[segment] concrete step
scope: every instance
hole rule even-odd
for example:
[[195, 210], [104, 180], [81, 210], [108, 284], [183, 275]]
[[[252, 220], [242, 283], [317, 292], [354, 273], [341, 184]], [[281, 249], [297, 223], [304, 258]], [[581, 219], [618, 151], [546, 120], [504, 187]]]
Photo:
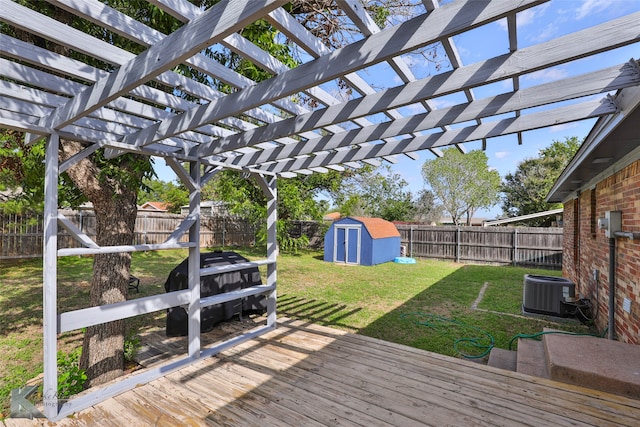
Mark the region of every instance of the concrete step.
[[544, 378], [549, 378], [549, 373], [548, 371], [544, 345], [542, 341], [538, 341], [533, 339], [525, 339], [521, 338], [518, 340], [517, 363], [517, 372], [533, 376]]
[[516, 364], [517, 352], [494, 347], [490, 352], [489, 359], [487, 365], [503, 369], [512, 371], [516, 372]]
[[551, 379], [620, 395], [640, 400], [640, 345], [628, 344], [596, 337], [559, 334], [548, 334], [543, 336], [543, 341], [547, 358], [549, 375]]

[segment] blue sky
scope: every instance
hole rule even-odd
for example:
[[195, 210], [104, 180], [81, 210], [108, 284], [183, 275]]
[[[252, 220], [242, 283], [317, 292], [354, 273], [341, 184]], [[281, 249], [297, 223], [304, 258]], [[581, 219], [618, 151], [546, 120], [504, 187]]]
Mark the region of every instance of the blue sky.
[[[533, 45], [614, 19], [640, 10], [640, 0], [553, 0], [518, 14], [517, 19], [519, 48]], [[490, 167], [495, 168], [503, 178], [507, 173], [515, 171], [519, 162], [526, 158], [537, 157], [539, 150], [546, 147], [554, 141], [576, 136], [584, 139], [595, 122], [594, 119], [524, 133], [522, 146], [518, 144], [516, 135], [488, 139], [486, 152]], [[481, 27], [470, 32], [456, 36], [453, 40], [459, 52], [463, 65], [509, 52], [506, 19]], [[636, 44], [520, 77], [521, 88], [540, 84], [557, 79], [589, 72], [595, 69], [622, 63], [632, 58], [640, 59], [640, 45]], [[435, 158], [430, 152], [419, 152], [419, 159], [414, 161], [404, 156], [399, 156], [399, 162], [391, 167], [409, 183], [409, 188], [414, 194], [423, 189], [424, 185], [420, 170], [425, 160]], [[383, 65], [368, 68], [360, 75], [377, 89], [396, 85], [400, 83], [396, 75]], [[449, 71], [450, 67], [445, 62], [438, 71], [432, 63], [428, 63], [414, 55], [405, 57], [417, 79], [431, 74]], [[513, 89], [509, 80], [474, 89], [475, 98], [481, 98]], [[156, 170], [160, 179], [167, 181], [174, 180], [175, 176], [162, 160], [156, 158]], [[434, 101], [438, 107], [444, 107], [466, 101], [460, 97], [441, 97]], [[502, 212], [499, 204], [488, 211], [478, 211], [476, 217], [495, 218]], [[480, 149], [482, 144], [478, 141], [464, 144], [467, 150]], [[411, 105], [400, 110], [403, 115], [409, 115], [419, 110]], [[325, 89], [334, 92], [329, 84]]]

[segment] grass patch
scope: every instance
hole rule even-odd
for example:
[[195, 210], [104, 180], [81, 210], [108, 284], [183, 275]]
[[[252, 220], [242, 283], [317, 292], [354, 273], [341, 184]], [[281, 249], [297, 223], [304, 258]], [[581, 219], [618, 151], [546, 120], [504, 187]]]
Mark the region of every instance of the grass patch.
[[[476, 348], [457, 340], [478, 338], [480, 346], [490, 343], [487, 334], [493, 337], [496, 346], [505, 349], [515, 334], [540, 332], [546, 326], [578, 332], [587, 332], [587, 328], [578, 324], [558, 324], [544, 319], [515, 317], [507, 314], [521, 314], [523, 276], [532, 269], [501, 266], [467, 265], [431, 260], [418, 260], [418, 264], [400, 264], [390, 263], [374, 266], [346, 266], [322, 262], [319, 254], [301, 254], [295, 259], [283, 258], [279, 265], [279, 314], [343, 329], [381, 339], [453, 356], [460, 356], [457, 349], [470, 356], [482, 354], [483, 347]], [[485, 282], [488, 287], [478, 308], [499, 313], [476, 310], [471, 308]], [[536, 275], [560, 275], [557, 271], [535, 270]]]
[[[498, 347], [506, 348], [514, 334], [539, 332], [546, 326], [581, 332], [587, 330], [579, 325], [557, 325], [544, 320], [512, 316], [520, 313], [523, 275], [532, 271], [524, 268], [467, 265], [420, 259], [417, 264], [399, 264], [389, 263], [373, 266], [348, 266], [324, 262], [321, 252], [301, 252], [294, 255], [283, 254], [278, 260], [278, 315], [312, 322], [452, 356], [459, 355], [454, 347], [458, 339], [478, 337], [482, 345], [487, 339], [481, 330], [493, 336]], [[29, 260], [20, 263], [4, 264], [0, 270], [0, 304], [4, 312], [0, 319], [0, 414], [8, 414], [10, 392], [42, 372], [42, 260]], [[170, 271], [188, 255], [186, 250], [133, 253], [132, 273], [140, 279], [140, 292], [131, 291], [130, 299], [164, 293], [164, 283]], [[88, 306], [92, 257], [65, 257], [58, 260], [58, 307], [62, 312]], [[164, 327], [165, 313], [161, 311], [127, 320], [127, 334], [134, 335], [148, 328]], [[70, 353], [81, 345], [82, 333], [76, 331], [60, 336], [59, 351]], [[470, 309], [484, 283], [489, 285], [478, 308], [499, 313]], [[264, 259], [264, 251], [252, 249], [237, 251], [250, 259]], [[461, 343], [457, 344], [459, 350], [472, 354], [482, 351]], [[535, 270], [535, 274], [560, 275], [557, 271]], [[440, 321], [441, 317], [452, 321]]]

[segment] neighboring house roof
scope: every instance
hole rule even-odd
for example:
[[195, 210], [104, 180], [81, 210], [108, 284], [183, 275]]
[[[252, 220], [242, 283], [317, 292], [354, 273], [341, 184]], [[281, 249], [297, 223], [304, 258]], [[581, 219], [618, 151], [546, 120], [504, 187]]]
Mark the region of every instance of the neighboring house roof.
[[[488, 220], [485, 218], [479, 218], [473, 217], [470, 222], [472, 226], [482, 226]], [[438, 220], [439, 224], [446, 225], [453, 225], [454, 223], [452, 218], [450, 217], [445, 217]], [[463, 222], [466, 223], [466, 216]], [[463, 225], [467, 225], [465, 224], [460, 224]]]
[[140, 209], [145, 210], [151, 210], [164, 212], [168, 211], [169, 205], [170, 207], [169, 203], [163, 202], [146, 202], [140, 206]]
[[341, 218], [341, 216], [340, 212], [332, 212], [323, 216], [323, 220], [329, 221], [333, 221], [337, 220]]
[[[228, 203], [223, 201], [203, 201], [200, 203], [200, 207], [224, 207], [228, 206]], [[188, 209], [190, 205], [184, 205], [180, 207]]]
[[499, 225], [507, 223], [517, 222], [524, 221], [530, 219], [548, 216], [555, 215], [563, 213], [563, 208], [560, 208], [536, 213], [513, 217], [500, 219], [491, 221], [485, 221], [484, 226], [490, 226]]
[[22, 187], [18, 187], [14, 189], [8, 189], [1, 191], [0, 192], [0, 201], [6, 201], [13, 198], [22, 193], [23, 193]]
[[623, 167], [640, 158], [640, 132], [638, 132], [638, 123], [640, 123], [640, 87], [636, 86], [624, 89], [618, 92], [612, 100], [618, 106], [618, 112], [612, 115], [601, 117], [596, 123], [572, 160], [562, 173], [547, 196], [547, 202], [563, 202], [572, 197], [576, 192], [586, 188], [590, 188], [607, 175]]
[[362, 223], [366, 228], [373, 239], [385, 238], [390, 237], [401, 237], [399, 232], [394, 224], [388, 221], [379, 218], [357, 217], [350, 217]]

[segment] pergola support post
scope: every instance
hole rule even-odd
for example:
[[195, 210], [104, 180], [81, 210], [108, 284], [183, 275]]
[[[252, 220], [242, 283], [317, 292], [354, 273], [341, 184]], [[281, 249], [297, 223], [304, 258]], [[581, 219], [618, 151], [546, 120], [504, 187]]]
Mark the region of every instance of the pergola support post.
[[58, 214], [58, 188], [59, 166], [58, 154], [59, 144], [59, 135], [54, 133], [49, 136], [46, 146], [45, 161], [45, 174], [44, 191], [45, 195], [44, 218], [43, 280], [43, 358], [44, 376], [43, 381], [44, 385], [43, 394], [44, 414], [50, 420], [55, 418], [58, 413], [58, 401], [57, 390], [58, 386], [57, 373], [57, 256], [58, 230], [57, 226]]
[[200, 162], [196, 161], [189, 164], [190, 168], [189, 172], [193, 186], [185, 183], [190, 190], [189, 203], [189, 216], [196, 219], [189, 229], [189, 242], [194, 243], [189, 249], [188, 283], [191, 296], [188, 311], [188, 355], [197, 359], [200, 355], [200, 330], [201, 318], [200, 295], [200, 210], [201, 195], [200, 174]]
[[267, 258], [269, 262], [267, 266], [267, 285], [273, 285], [274, 289], [267, 296], [267, 327], [276, 327], [277, 279], [277, 269], [276, 262], [278, 253], [277, 234], [277, 180], [275, 176], [271, 176], [267, 179], [263, 175], [253, 174], [254, 178], [262, 189], [267, 199]]

